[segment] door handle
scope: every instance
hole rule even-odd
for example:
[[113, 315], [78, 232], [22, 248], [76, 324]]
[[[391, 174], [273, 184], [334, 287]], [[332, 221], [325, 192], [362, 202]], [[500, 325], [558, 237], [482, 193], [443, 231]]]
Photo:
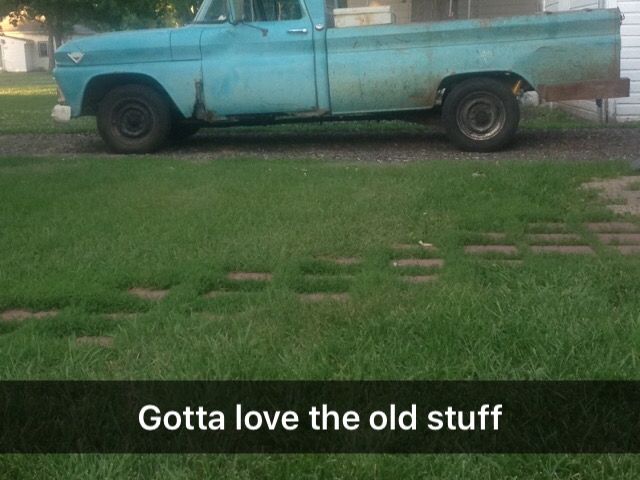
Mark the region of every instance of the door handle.
[[306, 28], [298, 28], [296, 29], [292, 29], [288, 30], [288, 33], [293, 34], [306, 34], [308, 33], [308, 29]]

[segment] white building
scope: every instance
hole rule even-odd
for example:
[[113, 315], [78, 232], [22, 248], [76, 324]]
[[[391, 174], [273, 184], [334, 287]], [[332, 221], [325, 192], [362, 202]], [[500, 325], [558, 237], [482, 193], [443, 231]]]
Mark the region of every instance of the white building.
[[47, 70], [49, 66], [49, 51], [48, 34], [42, 25], [37, 22], [22, 23], [16, 26], [12, 25], [6, 17], [0, 24], [0, 71], [15, 72], [24, 72], [40, 70]]
[[[43, 24], [34, 21], [22, 22], [15, 26], [10, 23], [7, 17], [0, 24], [0, 71], [15, 72], [46, 71], [49, 67], [49, 36]], [[70, 38], [95, 34], [89, 29], [78, 25], [74, 27], [74, 31]]]
[[[5, 36], [0, 36], [0, 71], [13, 72], [25, 72], [35, 70], [34, 66], [37, 62], [35, 58], [35, 45], [33, 41], [15, 37]], [[46, 59], [48, 67], [48, 52]]]
[[627, 98], [606, 100], [601, 102], [588, 101], [568, 102], [563, 104], [563, 108], [580, 117], [605, 122], [619, 122], [640, 121], [640, 0], [544, 0], [544, 8], [548, 11], [575, 10], [589, 8], [619, 8], [625, 17], [622, 27], [622, 46], [621, 61], [622, 77], [631, 78], [631, 96]]

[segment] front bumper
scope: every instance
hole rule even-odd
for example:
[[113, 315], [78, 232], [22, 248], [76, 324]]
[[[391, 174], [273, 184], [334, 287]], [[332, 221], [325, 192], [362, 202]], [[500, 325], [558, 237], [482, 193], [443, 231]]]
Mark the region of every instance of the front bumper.
[[57, 122], [62, 123], [66, 123], [70, 122], [72, 114], [71, 106], [61, 105], [56, 105], [53, 109], [51, 116]]

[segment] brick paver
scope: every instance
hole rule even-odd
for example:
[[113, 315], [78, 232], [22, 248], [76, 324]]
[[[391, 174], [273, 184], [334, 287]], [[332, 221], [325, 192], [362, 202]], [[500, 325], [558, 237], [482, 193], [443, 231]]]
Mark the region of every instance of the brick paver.
[[44, 319], [56, 317], [59, 313], [57, 310], [44, 311], [34, 312], [30, 310], [16, 309], [14, 310], [9, 310], [5, 311], [0, 314], [0, 320], [5, 322], [22, 321], [33, 319]]
[[166, 298], [169, 294], [169, 290], [163, 289], [159, 289], [137, 288], [133, 288], [129, 290], [130, 294], [143, 300], [156, 301], [160, 301]]
[[527, 235], [527, 240], [532, 244], [537, 245], [549, 243], [568, 243], [579, 244], [584, 242], [581, 236], [577, 234], [558, 233], [534, 234]]
[[531, 248], [534, 253], [543, 254], [551, 254], [574, 255], [594, 255], [595, 251], [591, 247], [583, 245], [575, 245], [569, 246], [565, 245], [561, 246], [557, 245], [549, 245], [545, 246], [532, 246]]
[[76, 340], [76, 344], [79, 346], [95, 346], [105, 348], [112, 348], [114, 344], [114, 340], [113, 337], [103, 336], [86, 336], [82, 337], [78, 337]]
[[633, 233], [640, 232], [640, 226], [634, 224], [629, 222], [601, 222], [599, 223], [589, 223], [585, 225], [588, 230], [592, 232], [599, 233]]
[[629, 245], [625, 246], [617, 246], [616, 248], [621, 254], [630, 256], [631, 255], [640, 255], [640, 245]]
[[621, 234], [617, 234], [607, 233], [605, 234], [598, 234], [597, 236], [600, 241], [605, 244], [610, 245], [640, 245], [640, 234], [627, 233]]
[[337, 302], [344, 303], [349, 301], [351, 297], [348, 293], [308, 293], [298, 295], [300, 300], [305, 303], [318, 303], [330, 301], [331, 302]]
[[249, 281], [264, 282], [268, 282], [273, 279], [273, 275], [270, 273], [246, 272], [232, 272], [228, 274], [228, 279], [234, 281], [242, 282]]
[[469, 245], [464, 248], [465, 253], [475, 255], [498, 254], [510, 256], [517, 255], [518, 253], [518, 248], [513, 245]]
[[392, 262], [392, 265], [397, 268], [417, 267], [426, 268], [443, 268], [445, 264], [444, 260], [440, 259], [402, 259], [400, 260], [396, 260]]

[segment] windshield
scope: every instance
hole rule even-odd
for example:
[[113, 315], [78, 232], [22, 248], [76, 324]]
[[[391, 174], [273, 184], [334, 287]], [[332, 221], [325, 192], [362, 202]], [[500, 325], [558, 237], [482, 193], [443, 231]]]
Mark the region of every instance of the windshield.
[[224, 23], [228, 21], [228, 4], [227, 0], [205, 0], [198, 12], [194, 20], [195, 23], [205, 23], [207, 24]]

